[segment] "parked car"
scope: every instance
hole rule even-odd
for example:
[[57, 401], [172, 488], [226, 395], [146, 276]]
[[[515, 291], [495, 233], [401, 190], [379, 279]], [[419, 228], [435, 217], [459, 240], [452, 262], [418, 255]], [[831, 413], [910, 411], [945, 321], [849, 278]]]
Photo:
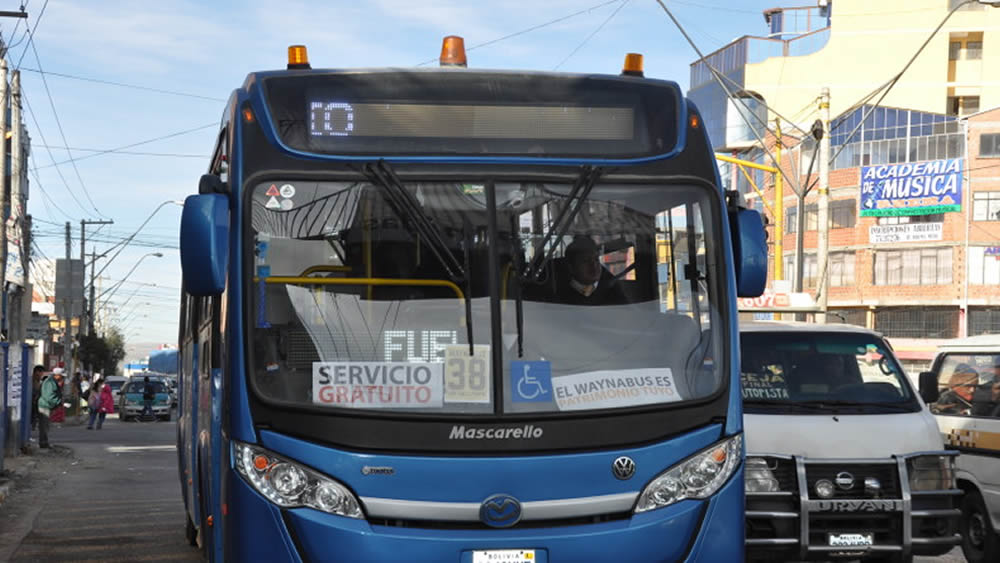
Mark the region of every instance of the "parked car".
[[[145, 407], [144, 400], [144, 391], [146, 383], [142, 378], [134, 378], [122, 387], [118, 404], [120, 421], [129, 421], [141, 416]], [[171, 416], [170, 396], [165, 382], [151, 377], [148, 384], [153, 387], [154, 395], [152, 407], [153, 415], [159, 419], [169, 421]]]
[[907, 561], [907, 555], [941, 555], [959, 543], [957, 502], [962, 492], [956, 485], [953, 466], [956, 452], [945, 450], [937, 422], [908, 379], [887, 342], [876, 332], [852, 325], [756, 322], [741, 324], [741, 376], [747, 456], [745, 466], [747, 560], [808, 560], [835, 553]]
[[939, 396], [929, 405], [950, 448], [961, 452], [956, 464], [957, 485], [965, 492], [961, 502], [961, 529], [964, 554], [969, 563], [1000, 562], [1000, 454], [1000, 335], [981, 335], [950, 341], [939, 346], [931, 371], [919, 374], [919, 382], [922, 392], [926, 389]]

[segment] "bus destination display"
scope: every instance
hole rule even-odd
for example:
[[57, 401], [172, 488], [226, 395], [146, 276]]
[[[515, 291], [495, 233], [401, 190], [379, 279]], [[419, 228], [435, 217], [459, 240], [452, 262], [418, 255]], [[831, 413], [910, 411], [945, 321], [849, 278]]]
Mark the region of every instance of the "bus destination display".
[[310, 137], [384, 137], [569, 140], [632, 141], [635, 135], [635, 120], [633, 107], [584, 107], [564, 106], [428, 104], [408, 103], [360, 103], [324, 100], [310, 100], [308, 104]]

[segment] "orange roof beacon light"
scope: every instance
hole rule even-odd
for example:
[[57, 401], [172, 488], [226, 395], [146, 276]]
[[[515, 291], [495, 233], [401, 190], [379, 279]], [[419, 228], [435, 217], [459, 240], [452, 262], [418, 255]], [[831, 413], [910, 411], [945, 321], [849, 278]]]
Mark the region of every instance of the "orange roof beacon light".
[[629, 76], [644, 77], [643, 66], [643, 55], [636, 53], [627, 53], [625, 59], [622, 71], [622, 76]]
[[467, 67], [467, 59], [464, 44], [464, 39], [459, 36], [446, 36], [443, 41], [439, 62], [441, 67]]
[[288, 47], [288, 60], [287, 69], [311, 69], [308, 59], [307, 48], [303, 45], [292, 45]]

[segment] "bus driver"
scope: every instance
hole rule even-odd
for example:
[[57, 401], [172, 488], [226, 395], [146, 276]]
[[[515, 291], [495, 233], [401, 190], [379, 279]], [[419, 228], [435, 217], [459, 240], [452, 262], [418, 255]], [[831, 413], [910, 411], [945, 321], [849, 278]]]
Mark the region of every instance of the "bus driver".
[[627, 303], [623, 290], [613, 275], [599, 262], [600, 250], [598, 246], [589, 236], [577, 235], [565, 250], [565, 260], [568, 276], [559, 287], [557, 297], [559, 302], [577, 305], [618, 305]]

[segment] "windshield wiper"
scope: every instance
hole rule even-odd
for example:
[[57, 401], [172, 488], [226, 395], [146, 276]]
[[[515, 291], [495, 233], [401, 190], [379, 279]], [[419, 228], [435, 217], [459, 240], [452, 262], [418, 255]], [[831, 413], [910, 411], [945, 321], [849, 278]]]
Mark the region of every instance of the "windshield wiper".
[[444, 267], [453, 282], [463, 280], [467, 274], [438, 231], [421, 209], [420, 204], [404, 186], [391, 168], [385, 162], [380, 160], [375, 164], [366, 164], [363, 169], [363, 173], [371, 183], [385, 189], [388, 201], [394, 212], [424, 239], [428, 241], [431, 251]]
[[599, 167], [584, 166], [580, 173], [559, 213], [545, 234], [542, 240], [535, 246], [532, 260], [524, 274], [525, 279], [536, 281], [541, 269], [541, 265], [548, 261], [555, 250], [555, 244], [545, 253], [545, 247], [552, 238], [557, 229], [556, 240], [562, 239], [582, 207], [592, 189], [603, 173], [603, 169]]
[[872, 402], [850, 401], [835, 400], [823, 401], [798, 401], [776, 400], [744, 400], [744, 405], [764, 406], [773, 407], [790, 407], [821, 411], [827, 411], [841, 407], [872, 407], [889, 408], [902, 411], [912, 411], [912, 405], [908, 403], [890, 402]]
[[513, 260], [513, 266], [515, 274], [513, 277], [516, 281], [515, 294], [515, 312], [517, 336], [517, 358], [523, 358], [523, 304], [521, 271], [523, 266], [523, 255], [524, 249], [520, 236], [518, 219], [512, 215], [511, 218], [511, 232], [513, 236], [515, 246]]

